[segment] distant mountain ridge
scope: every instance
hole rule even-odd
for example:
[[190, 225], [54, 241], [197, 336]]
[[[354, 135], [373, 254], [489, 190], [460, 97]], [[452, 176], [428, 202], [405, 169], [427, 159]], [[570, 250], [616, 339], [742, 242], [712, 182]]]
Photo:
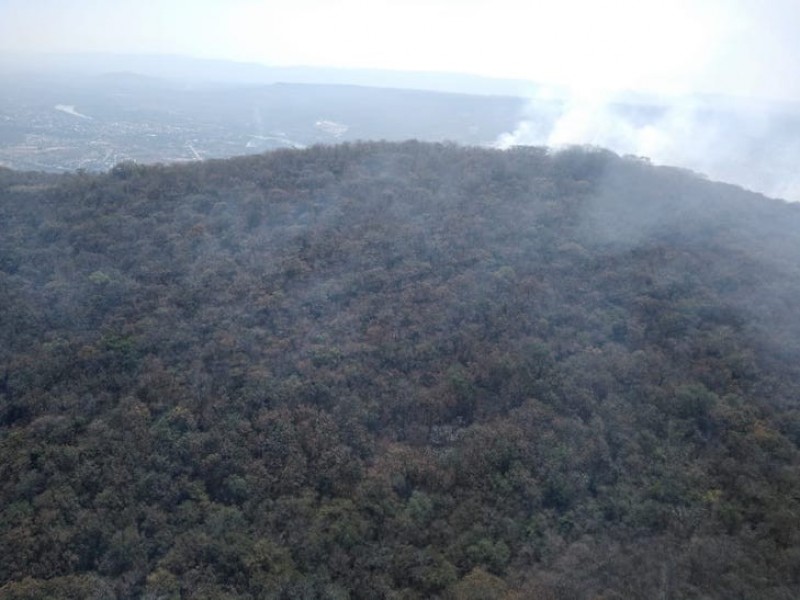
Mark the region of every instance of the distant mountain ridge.
[[430, 91], [485, 95], [519, 96], [524, 97], [530, 96], [537, 86], [532, 82], [455, 73], [398, 71], [371, 69], [354, 69], [302, 66], [274, 66], [254, 63], [171, 55], [99, 54], [77, 54], [8, 56], [0, 61], [0, 71], [56, 73], [75, 73], [83, 75], [99, 75], [116, 72], [127, 72], [197, 84], [260, 85], [280, 83], [337, 84], [424, 90]]

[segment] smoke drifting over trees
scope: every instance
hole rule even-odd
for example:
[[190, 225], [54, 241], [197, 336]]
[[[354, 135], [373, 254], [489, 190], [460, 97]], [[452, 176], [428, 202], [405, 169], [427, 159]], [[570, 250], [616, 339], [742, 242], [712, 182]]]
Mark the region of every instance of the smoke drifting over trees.
[[120, 165], [107, 174], [53, 176], [0, 170], [0, 548], [0, 598], [469, 598], [732, 598], [791, 598], [800, 595], [797, 549], [800, 545], [800, 322], [795, 305], [800, 292], [800, 212], [799, 207], [603, 150], [520, 148], [505, 151], [414, 143], [363, 143], [174, 166]]
[[527, 115], [514, 130], [499, 137], [495, 145], [502, 148], [520, 144], [546, 145], [558, 148], [574, 144], [585, 144], [608, 148], [618, 153], [646, 157], [658, 164], [678, 166], [696, 171], [713, 179], [737, 184], [773, 197], [800, 202], [800, 175], [795, 165], [800, 164], [800, 111], [796, 105], [719, 97], [651, 98], [631, 98], [601, 93], [577, 93], [562, 99], [547, 98], [544, 94], [530, 101]]

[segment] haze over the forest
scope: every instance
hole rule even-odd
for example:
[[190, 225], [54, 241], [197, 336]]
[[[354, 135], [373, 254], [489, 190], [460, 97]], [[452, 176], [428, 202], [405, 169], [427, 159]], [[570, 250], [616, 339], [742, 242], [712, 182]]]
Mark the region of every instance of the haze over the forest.
[[800, 190], [800, 81], [791, 76], [800, 48], [798, 0], [608, 0], [412, 0], [178, 1], [0, 0], [0, 550], [0, 600], [63, 599], [499, 600], [800, 598], [800, 239], [800, 203]]
[[621, 598], [751, 598], [785, 600], [800, 597], [800, 409], [800, 323], [795, 306], [800, 287], [800, 207], [604, 150], [517, 148], [508, 151], [413, 142], [327, 145], [179, 165], [120, 164], [107, 173], [54, 175], [0, 169], [0, 532], [0, 579], [0, 599], [138, 598], [495, 600]]

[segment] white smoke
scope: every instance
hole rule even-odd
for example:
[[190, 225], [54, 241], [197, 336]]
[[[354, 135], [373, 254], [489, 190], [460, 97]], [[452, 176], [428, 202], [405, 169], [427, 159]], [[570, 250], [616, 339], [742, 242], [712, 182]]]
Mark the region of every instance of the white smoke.
[[772, 196], [800, 202], [800, 111], [792, 113], [784, 106], [736, 102], [719, 98], [701, 97], [658, 99], [627, 99], [603, 93], [574, 93], [565, 100], [554, 101], [550, 95], [532, 98], [527, 116], [514, 130], [500, 136], [494, 144], [502, 149], [517, 145], [545, 145], [556, 148], [575, 144], [601, 146], [618, 153], [646, 157], [655, 163], [683, 167], [703, 174], [713, 179], [732, 183]]

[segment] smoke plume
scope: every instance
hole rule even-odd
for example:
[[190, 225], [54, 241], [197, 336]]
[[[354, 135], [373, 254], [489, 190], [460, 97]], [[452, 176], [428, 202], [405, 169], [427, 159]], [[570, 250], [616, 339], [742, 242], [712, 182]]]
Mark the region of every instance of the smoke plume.
[[517, 145], [545, 145], [556, 148], [570, 145], [585, 144], [608, 148], [618, 153], [646, 157], [655, 163], [683, 167], [703, 174], [712, 179], [728, 182], [772, 196], [800, 202], [800, 171], [797, 166], [800, 155], [800, 110], [788, 104], [742, 101], [710, 96], [659, 99], [640, 97], [622, 97], [599, 93], [574, 93], [563, 99], [554, 99], [549, 95], [532, 98], [526, 115], [513, 131], [504, 134], [496, 140], [496, 147], [505, 148]]

